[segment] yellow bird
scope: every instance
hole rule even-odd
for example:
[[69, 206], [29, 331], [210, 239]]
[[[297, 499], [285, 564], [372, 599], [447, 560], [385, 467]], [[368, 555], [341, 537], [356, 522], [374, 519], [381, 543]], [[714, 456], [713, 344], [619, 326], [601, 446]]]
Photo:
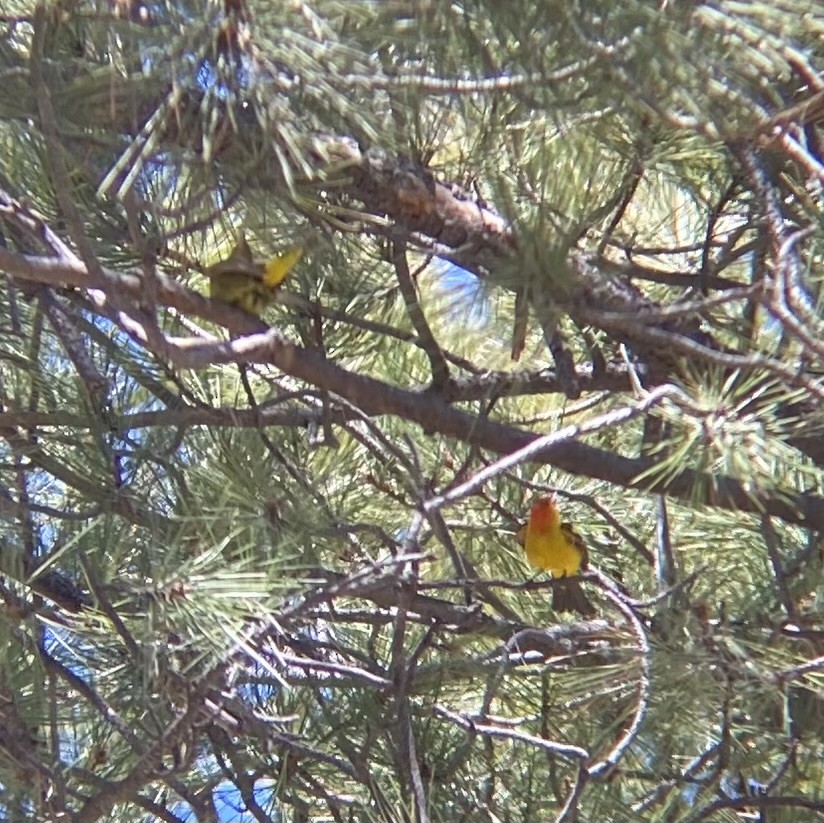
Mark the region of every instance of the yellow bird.
[[207, 268], [205, 273], [210, 278], [210, 297], [224, 302], [257, 316], [272, 302], [276, 288], [282, 283], [302, 257], [304, 250], [302, 246], [296, 246], [264, 263], [256, 263], [245, 237], [241, 233], [236, 246], [227, 258]]
[[588, 568], [588, 554], [586, 545], [569, 522], [561, 522], [558, 509], [553, 498], [546, 496], [538, 498], [532, 506], [528, 522], [518, 532], [517, 539], [524, 548], [529, 562], [536, 569], [550, 572], [553, 578], [563, 581], [553, 587], [552, 609], [556, 611], [576, 611], [585, 617], [593, 617], [595, 611], [578, 582], [573, 580], [564, 581], [564, 578], [574, 576]]

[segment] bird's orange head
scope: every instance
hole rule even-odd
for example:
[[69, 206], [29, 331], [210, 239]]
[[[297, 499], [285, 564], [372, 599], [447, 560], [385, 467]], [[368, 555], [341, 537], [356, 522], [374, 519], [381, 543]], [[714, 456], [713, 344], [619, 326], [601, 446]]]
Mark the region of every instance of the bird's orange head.
[[559, 513], [553, 497], [549, 496], [544, 496], [537, 499], [532, 505], [530, 517], [530, 524], [538, 529], [542, 531], [553, 531], [558, 527], [559, 521]]

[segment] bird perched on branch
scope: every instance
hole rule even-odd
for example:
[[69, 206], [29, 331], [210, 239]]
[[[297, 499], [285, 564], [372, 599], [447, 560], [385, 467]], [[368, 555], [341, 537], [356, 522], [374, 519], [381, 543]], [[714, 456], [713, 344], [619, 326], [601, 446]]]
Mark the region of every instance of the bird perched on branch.
[[255, 262], [245, 237], [241, 233], [236, 246], [227, 258], [207, 268], [205, 274], [210, 278], [210, 296], [257, 316], [272, 302], [275, 289], [282, 283], [302, 257], [304, 251], [303, 246], [296, 246], [262, 263]]
[[556, 611], [575, 611], [587, 618], [594, 616], [595, 609], [585, 595], [578, 581], [563, 579], [577, 575], [588, 568], [588, 556], [586, 544], [570, 523], [561, 522], [557, 505], [552, 497], [546, 496], [539, 498], [533, 503], [528, 521], [519, 531], [517, 537], [520, 544], [524, 547], [528, 561], [536, 569], [550, 572], [553, 578], [560, 581], [553, 589], [552, 608]]

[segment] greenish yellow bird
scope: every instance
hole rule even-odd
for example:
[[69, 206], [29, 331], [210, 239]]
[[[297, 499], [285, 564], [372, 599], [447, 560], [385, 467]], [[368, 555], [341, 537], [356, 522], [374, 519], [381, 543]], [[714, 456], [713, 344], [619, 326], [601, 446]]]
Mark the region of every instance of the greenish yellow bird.
[[235, 247], [227, 258], [207, 268], [205, 272], [210, 281], [210, 297], [237, 307], [250, 314], [257, 316], [273, 301], [275, 290], [285, 279], [303, 256], [303, 246], [296, 246], [270, 259], [264, 263], [255, 263], [251, 250], [243, 234], [241, 234]]

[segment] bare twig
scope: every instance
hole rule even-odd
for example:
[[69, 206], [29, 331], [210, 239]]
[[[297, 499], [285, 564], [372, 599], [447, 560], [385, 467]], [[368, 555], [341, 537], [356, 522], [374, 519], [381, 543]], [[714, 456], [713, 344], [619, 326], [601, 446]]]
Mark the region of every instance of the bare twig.
[[787, 614], [788, 619], [793, 622], [799, 622], [798, 609], [790, 591], [779, 552], [779, 539], [776, 533], [769, 515], [765, 514], [761, 518], [761, 528], [770, 561], [773, 571], [781, 602]]
[[638, 653], [640, 660], [640, 666], [638, 692], [634, 717], [626, 730], [608, 753], [598, 762], [586, 768], [591, 778], [606, 779], [629, 748], [639, 733], [650, 700], [651, 686], [652, 652], [645, 628], [621, 592], [616, 589], [610, 580], [599, 573], [595, 572], [596, 578], [605, 594], [624, 615], [635, 633], [638, 645]]
[[421, 347], [429, 360], [432, 376], [433, 387], [439, 388], [447, 384], [449, 380], [449, 369], [443, 353], [427, 321], [417, 295], [414, 281], [410, 273], [404, 245], [399, 240], [393, 244], [392, 259], [401, 294], [404, 300], [409, 318], [417, 334]]

